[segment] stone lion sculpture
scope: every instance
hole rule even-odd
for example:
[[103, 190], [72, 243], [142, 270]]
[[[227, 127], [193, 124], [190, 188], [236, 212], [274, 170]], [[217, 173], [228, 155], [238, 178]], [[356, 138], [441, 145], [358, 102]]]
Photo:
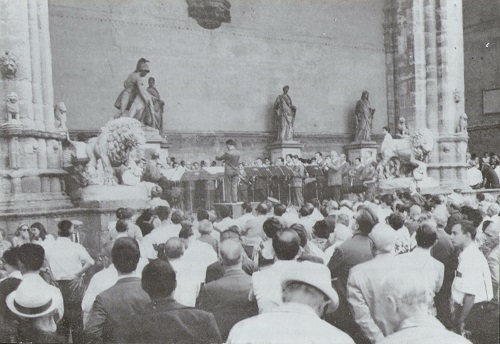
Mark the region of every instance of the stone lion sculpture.
[[104, 185], [116, 185], [117, 183], [114, 177], [114, 168], [122, 165], [128, 162], [130, 154], [133, 150], [141, 147], [146, 142], [144, 133], [138, 120], [128, 117], [122, 117], [111, 121], [101, 128], [101, 133], [96, 137], [89, 140], [86, 148], [86, 152], [89, 158], [88, 169], [89, 175], [101, 169], [104, 175]]
[[414, 173], [425, 174], [426, 164], [429, 162], [431, 153], [434, 148], [435, 141], [432, 132], [426, 128], [416, 130], [407, 137], [399, 139], [394, 139], [389, 135], [385, 137], [381, 147], [383, 161], [388, 163], [390, 159], [397, 158], [401, 161], [402, 164], [411, 164], [414, 168]]

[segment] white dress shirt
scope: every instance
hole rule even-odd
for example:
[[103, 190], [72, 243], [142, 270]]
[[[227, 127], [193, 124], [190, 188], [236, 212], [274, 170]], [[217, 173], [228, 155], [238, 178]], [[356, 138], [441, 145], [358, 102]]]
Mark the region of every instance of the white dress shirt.
[[58, 237], [51, 245], [49, 250], [46, 251], [46, 258], [48, 262], [55, 280], [73, 280], [76, 276], [77, 273], [81, 271], [83, 266], [88, 263], [94, 264], [94, 261], [83, 246], [81, 244], [72, 242], [68, 237]]
[[241, 227], [239, 227], [240, 223], [238, 220], [233, 219], [230, 217], [226, 217], [220, 221], [213, 224], [214, 228], [215, 228], [221, 232], [225, 231], [226, 230], [230, 227], [234, 225], [238, 226], [241, 230]]
[[150, 259], [157, 259], [157, 252], [154, 248], [154, 245], [165, 243], [172, 237], [178, 237], [181, 228], [180, 224], [178, 225], [174, 225], [170, 223], [164, 223], [159, 227], [154, 229], [147, 235], [143, 238], [142, 242], [145, 252], [146, 257]]
[[[127, 221], [128, 226], [128, 230], [127, 232], [129, 237], [133, 238], [139, 241], [141, 241], [143, 238], [142, 232], [138, 226], [130, 221]], [[118, 233], [116, 230], [116, 225], [117, 221], [113, 221], [108, 224], [108, 230], [111, 236], [112, 240], [115, 240]]]
[[255, 217], [255, 215], [254, 214], [250, 212], [251, 213], [246, 213], [237, 219], [239, 228], [241, 232], [243, 230], [247, 221]]
[[194, 275], [191, 266], [190, 262], [186, 260], [185, 255], [177, 259], [170, 259], [169, 262], [173, 268], [176, 272], [176, 277], [177, 285], [173, 296], [176, 301], [181, 304], [190, 307], [195, 307], [197, 298], [200, 290], [201, 284], [205, 277], [205, 276], [202, 277]]
[[269, 312], [252, 317], [239, 322], [230, 331], [227, 342], [232, 344], [241, 343], [264, 343], [268, 344], [281, 343], [306, 343], [313, 344], [317, 343], [326, 344], [330, 343], [341, 344], [354, 344], [354, 341], [345, 333], [319, 318], [312, 308], [304, 304], [298, 303], [287, 303]]
[[444, 266], [442, 263], [431, 256], [431, 251], [417, 246], [413, 251], [405, 254], [402, 254], [397, 256], [400, 262], [405, 268], [415, 270], [422, 276], [428, 279], [431, 290], [436, 294], [441, 288], [443, 283], [444, 273]]
[[480, 252], [475, 243], [471, 243], [459, 254], [459, 263], [452, 286], [452, 295], [453, 301], [463, 306], [463, 301], [465, 294], [471, 294], [475, 296], [474, 303], [478, 303], [491, 300], [493, 295], [491, 275], [487, 261], [483, 254]]
[[117, 282], [118, 278], [118, 273], [116, 269], [113, 264], [108, 267], [96, 273], [91, 279], [87, 289], [82, 300], [82, 309], [84, 313], [84, 324], [86, 324], [91, 309], [97, 295], [113, 286]]

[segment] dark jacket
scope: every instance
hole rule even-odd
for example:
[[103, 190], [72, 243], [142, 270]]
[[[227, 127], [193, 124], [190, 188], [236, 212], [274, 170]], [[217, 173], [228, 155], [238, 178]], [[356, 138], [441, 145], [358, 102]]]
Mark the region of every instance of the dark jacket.
[[[205, 284], [223, 277], [224, 275], [224, 269], [220, 261], [217, 261], [208, 266], [206, 271]], [[244, 255], [243, 258], [242, 268], [244, 272], [250, 276], [254, 273], [253, 272], [258, 270], [258, 268], [254, 262], [246, 255]]]
[[4, 343], [16, 341], [22, 341], [18, 339], [15, 339], [18, 326], [17, 323], [18, 323], [17, 318], [8, 308], [5, 301], [7, 296], [17, 288], [21, 282], [19, 278], [9, 277], [0, 282], [0, 343]]
[[115, 285], [98, 295], [91, 309], [85, 332], [87, 343], [102, 343], [117, 342], [129, 317], [142, 312], [144, 308], [150, 301], [149, 295], [142, 289], [141, 283], [141, 279], [137, 277], [126, 277], [128, 278], [119, 279]]
[[188, 343], [220, 343], [222, 342], [218, 328], [213, 315], [205, 311], [183, 305], [178, 303], [173, 298], [165, 298], [163, 299], [154, 300], [147, 305], [143, 312], [132, 317], [127, 324], [127, 328], [124, 332], [123, 342], [130, 343], [173, 343], [177, 344]]
[[213, 314], [218, 326], [223, 340], [225, 341], [232, 327], [238, 322], [244, 319], [257, 315], [258, 309], [256, 302], [250, 302], [248, 298], [251, 288], [252, 278], [240, 268], [227, 270], [222, 278], [208, 283], [202, 287], [197, 302], [197, 307]]

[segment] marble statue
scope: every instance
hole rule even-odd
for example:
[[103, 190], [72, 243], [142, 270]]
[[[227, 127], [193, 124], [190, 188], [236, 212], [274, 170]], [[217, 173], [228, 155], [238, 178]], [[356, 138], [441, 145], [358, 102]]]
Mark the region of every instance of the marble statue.
[[154, 111], [153, 116], [151, 116], [152, 123], [147, 125], [157, 129], [161, 132], [163, 128], [163, 115], [165, 102], [161, 98], [159, 93], [155, 86], [155, 80], [152, 76], [148, 80], [148, 86], [147, 91], [152, 97], [153, 107]]
[[89, 140], [87, 145], [86, 152], [89, 158], [88, 169], [89, 175], [93, 175], [97, 172], [102, 172], [104, 175], [104, 185], [117, 185], [116, 178], [114, 174], [114, 168], [128, 163], [130, 158], [130, 154], [132, 150], [139, 148], [145, 143], [145, 136], [140, 122], [132, 118], [125, 117], [112, 120], [103, 127], [99, 136]]
[[68, 130], [66, 126], [67, 115], [66, 117], [67, 110], [65, 105], [64, 102], [61, 102], [57, 103], [54, 109], [55, 122], [55, 126], [58, 131], [62, 131], [66, 132]]
[[468, 117], [464, 112], [464, 114], [460, 116], [458, 124], [456, 128], [456, 133], [465, 134], [469, 133], [468, 132], [467, 130], [468, 126]]
[[153, 97], [147, 90], [145, 77], [150, 72], [149, 65], [149, 61], [142, 57], [137, 63], [135, 71], [128, 76], [124, 83], [124, 89], [120, 94], [116, 100], [114, 106], [119, 110], [119, 114], [114, 118], [125, 117], [129, 117], [134, 118], [146, 126], [152, 127], [157, 122], [154, 108]]
[[406, 125], [406, 120], [404, 117], [400, 117], [399, 122], [397, 126], [397, 133], [396, 138], [402, 138], [406, 137], [410, 135], [410, 133]]
[[16, 61], [12, 54], [7, 51], [4, 53], [5, 54], [0, 56], [0, 68], [2, 76], [7, 79], [12, 79], [16, 77], [18, 66]]
[[292, 100], [288, 94], [289, 86], [283, 86], [283, 94], [277, 97], [274, 106], [276, 112], [277, 126], [278, 127], [277, 134], [277, 142], [290, 141], [293, 139], [293, 129], [296, 113], [297, 108], [292, 104]]
[[355, 111], [356, 130], [355, 139], [357, 141], [371, 141], [372, 122], [375, 111], [375, 109], [372, 109], [369, 100], [369, 91], [363, 91], [362, 94], [361, 99], [357, 101]]
[[435, 144], [434, 136], [430, 130], [426, 128], [420, 128], [408, 136], [400, 139], [394, 139], [387, 132], [381, 146], [382, 160], [383, 164], [389, 164], [390, 161], [395, 159], [400, 160], [401, 165], [406, 164], [410, 164], [413, 168], [414, 176], [415, 173], [422, 174], [426, 169], [426, 165], [430, 160], [430, 156]]
[[18, 121], [19, 121], [19, 99], [18, 95], [14, 92], [12, 92], [7, 95], [6, 100], [7, 118], [7, 122]]

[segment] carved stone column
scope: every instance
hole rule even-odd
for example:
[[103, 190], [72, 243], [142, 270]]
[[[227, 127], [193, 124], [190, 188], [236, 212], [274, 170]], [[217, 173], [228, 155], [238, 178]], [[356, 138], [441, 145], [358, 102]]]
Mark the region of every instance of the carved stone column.
[[62, 158], [61, 141], [65, 139], [65, 135], [54, 130], [53, 92], [50, 41], [47, 0], [0, 0], [0, 100], [0, 148], [7, 158], [0, 160], [0, 214], [10, 214], [52, 209], [61, 209], [73, 207], [61, 188], [62, 180], [66, 172], [62, 168]]
[[428, 168], [429, 176], [439, 181], [441, 187], [448, 191], [454, 188], [468, 189], [465, 159], [468, 137], [462, 133], [454, 133], [460, 116], [464, 114], [464, 79], [462, 5], [461, 0], [387, 0], [385, 6], [386, 20], [385, 24], [386, 54], [393, 59], [393, 68], [387, 63], [387, 82], [393, 81], [393, 86], [389, 88], [388, 102], [393, 102], [395, 120], [404, 116], [410, 131], [425, 127], [431, 130], [437, 140]]

